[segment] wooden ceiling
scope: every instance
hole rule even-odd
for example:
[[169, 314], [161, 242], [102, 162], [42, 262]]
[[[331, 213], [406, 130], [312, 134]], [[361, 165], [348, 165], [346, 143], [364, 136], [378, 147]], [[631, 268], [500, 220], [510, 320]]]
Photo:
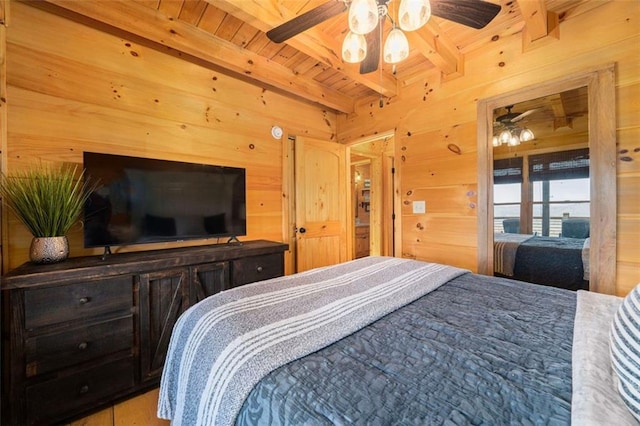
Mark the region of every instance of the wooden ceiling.
[[[477, 30], [433, 16], [421, 30], [407, 33], [411, 50], [409, 58], [397, 65], [395, 69], [384, 63], [377, 72], [361, 75], [357, 64], [343, 63], [340, 57], [342, 40], [347, 30], [347, 14], [343, 13], [312, 28], [281, 44], [271, 42], [266, 35], [267, 31], [298, 15], [330, 0], [50, 0], [46, 0], [55, 10], [75, 12], [74, 16], [86, 17], [174, 49], [207, 65], [287, 95], [320, 105], [329, 110], [346, 113], [353, 112], [356, 101], [379, 97], [394, 97], [402, 87], [438, 69], [447, 79], [463, 75], [465, 54], [485, 46], [498, 38], [518, 33], [529, 39], [542, 38], [551, 32], [554, 20], [558, 22], [597, 6], [600, 2], [581, 0], [487, 0], [502, 6], [499, 15], [484, 28]], [[394, 0], [388, 5], [392, 16], [397, 9], [398, 0]]]
[[574, 131], [583, 132], [587, 130], [588, 104], [588, 91], [586, 86], [551, 95], [522, 102], [518, 104], [510, 106], [510, 111], [506, 108], [499, 108], [494, 111], [494, 127], [498, 129], [502, 127], [497, 122], [499, 116], [511, 112], [515, 114], [520, 113], [525, 113], [525, 117], [516, 123], [535, 129], [537, 133], [552, 133], [556, 130], [563, 127], [574, 128], [574, 121], [579, 120], [579, 129]]

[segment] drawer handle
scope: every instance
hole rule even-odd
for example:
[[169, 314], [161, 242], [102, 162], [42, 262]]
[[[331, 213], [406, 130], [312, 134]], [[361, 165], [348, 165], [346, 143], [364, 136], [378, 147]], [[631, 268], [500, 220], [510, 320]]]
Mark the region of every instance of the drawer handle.
[[257, 272], [261, 272], [263, 271], [263, 267], [262, 266], [258, 266], [257, 268]]
[[89, 392], [89, 386], [85, 384], [86, 385], [81, 386], [80, 390], [79, 388], [79, 393], [81, 394], [85, 394]]
[[82, 297], [79, 299], [79, 303], [81, 304], [85, 304], [89, 302], [90, 300], [90, 298], [88, 297]]
[[88, 346], [88, 343], [86, 342], [82, 342], [78, 345], [78, 349], [81, 350], [86, 350]]

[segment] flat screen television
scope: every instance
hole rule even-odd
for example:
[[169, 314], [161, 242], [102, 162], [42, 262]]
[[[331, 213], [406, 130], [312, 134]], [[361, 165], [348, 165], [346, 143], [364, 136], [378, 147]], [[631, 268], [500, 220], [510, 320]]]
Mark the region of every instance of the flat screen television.
[[84, 247], [108, 247], [113, 246], [226, 237], [230, 239], [246, 235], [246, 170], [242, 168], [162, 160], [89, 152], [84, 152], [85, 177], [99, 183], [98, 188], [89, 196], [84, 209]]

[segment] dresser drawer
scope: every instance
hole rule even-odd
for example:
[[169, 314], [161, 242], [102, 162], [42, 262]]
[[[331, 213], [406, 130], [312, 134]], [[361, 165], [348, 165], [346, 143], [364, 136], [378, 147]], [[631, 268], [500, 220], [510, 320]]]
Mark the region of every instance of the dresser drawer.
[[134, 343], [133, 315], [123, 317], [66, 330], [62, 332], [31, 337], [26, 340], [26, 376], [29, 377], [53, 371], [132, 348]]
[[134, 363], [131, 356], [123, 359], [46, 382], [30, 386], [26, 390], [27, 412], [27, 424], [53, 424], [71, 415], [94, 407], [108, 401], [110, 397], [134, 385]]
[[233, 286], [237, 286], [258, 281], [264, 280], [281, 276], [284, 274], [284, 262], [282, 254], [268, 254], [270, 255], [254, 256], [240, 259], [232, 261], [233, 281], [232, 279]]
[[123, 310], [131, 310], [133, 303], [133, 276], [127, 275], [111, 278], [88, 281], [84, 283], [79, 283], [39, 289], [28, 290], [24, 291], [25, 309], [25, 326], [27, 330], [43, 326], [69, 321], [75, 321], [102, 314]]

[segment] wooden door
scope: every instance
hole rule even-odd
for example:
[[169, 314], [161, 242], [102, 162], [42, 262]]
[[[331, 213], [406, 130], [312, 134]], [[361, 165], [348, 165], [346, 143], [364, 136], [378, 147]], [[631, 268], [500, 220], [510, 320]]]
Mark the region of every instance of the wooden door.
[[313, 268], [340, 263], [348, 260], [348, 255], [351, 245], [347, 238], [348, 216], [351, 195], [349, 191], [348, 178], [348, 165], [346, 159], [346, 147], [340, 144], [299, 137], [295, 141], [296, 231], [296, 261], [297, 273]]
[[143, 381], [155, 381], [159, 380], [167, 353], [173, 327], [178, 318], [189, 306], [189, 268], [176, 268], [169, 270], [139, 274], [139, 285], [140, 345], [141, 373]]
[[218, 262], [198, 265], [190, 267], [190, 304], [193, 305], [210, 296], [230, 288], [229, 267], [229, 262]]

